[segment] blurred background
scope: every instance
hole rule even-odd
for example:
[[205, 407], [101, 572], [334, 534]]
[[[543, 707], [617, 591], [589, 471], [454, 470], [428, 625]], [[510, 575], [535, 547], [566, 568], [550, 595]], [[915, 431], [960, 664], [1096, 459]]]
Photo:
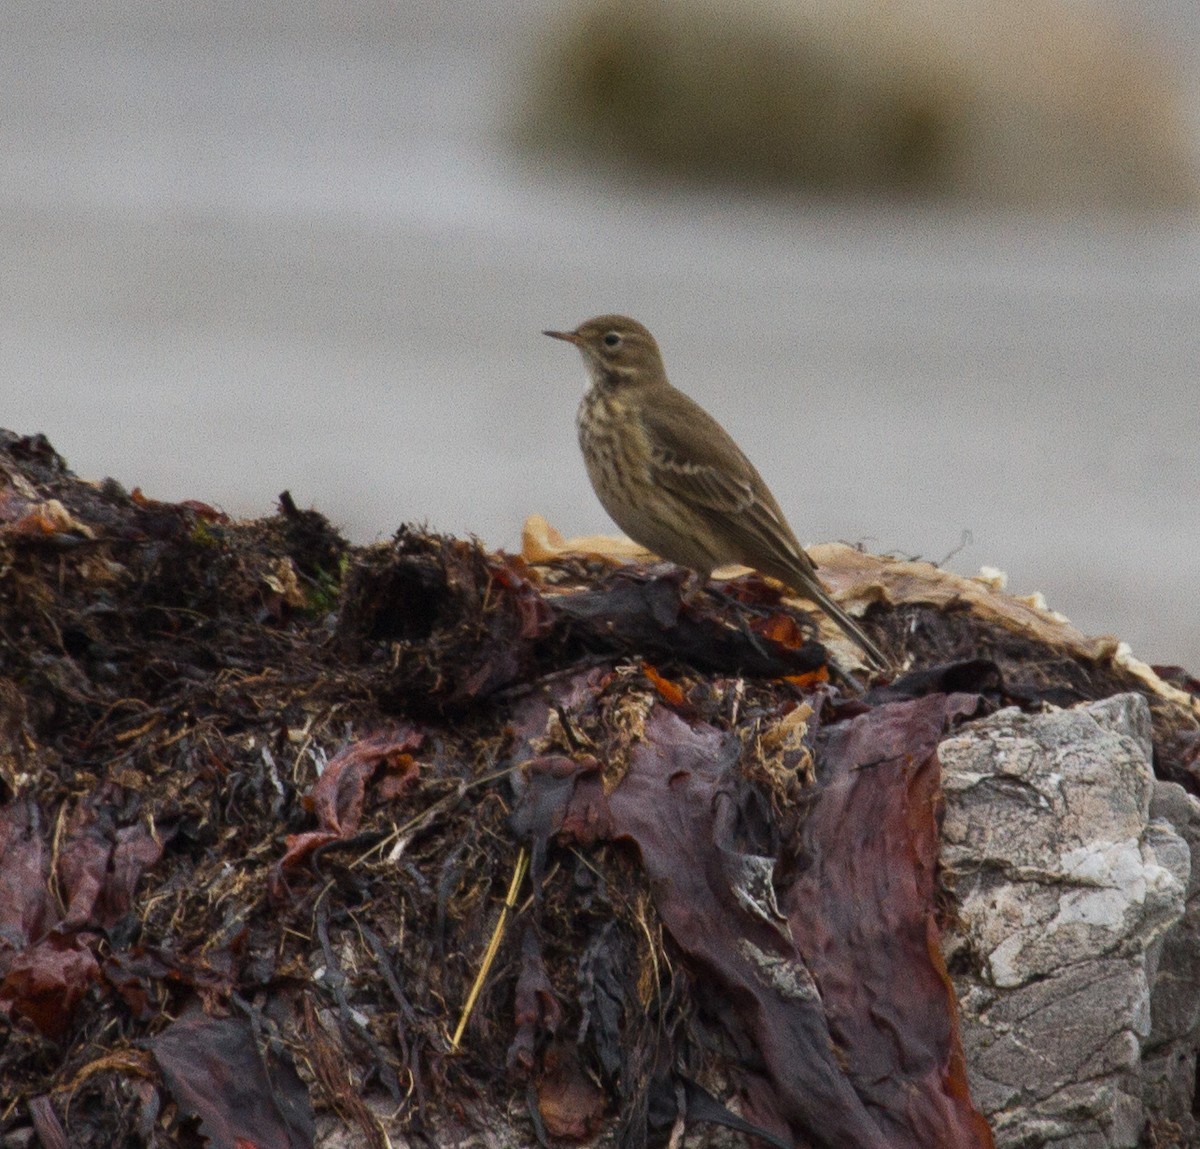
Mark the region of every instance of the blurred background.
[[1001, 6], [922, 0], [573, 2], [93, 0], [87, 5], [0, 2], [0, 426], [45, 434], [83, 477], [113, 477], [158, 499], [201, 498], [241, 517], [269, 513], [284, 487], [365, 543], [411, 520], [515, 550], [524, 516], [539, 511], [566, 534], [612, 530], [589, 488], [575, 442], [574, 411], [586, 381], [576, 353], [538, 334], [613, 309], [641, 318], [659, 337], [673, 381], [709, 407], [755, 459], [804, 542], [841, 539], [971, 572], [986, 564], [1006, 570], [1015, 593], [1038, 591], [1088, 633], [1117, 633], [1144, 659], [1200, 668], [1200, 218], [1200, 7], [1191, 0], [1014, 0]]

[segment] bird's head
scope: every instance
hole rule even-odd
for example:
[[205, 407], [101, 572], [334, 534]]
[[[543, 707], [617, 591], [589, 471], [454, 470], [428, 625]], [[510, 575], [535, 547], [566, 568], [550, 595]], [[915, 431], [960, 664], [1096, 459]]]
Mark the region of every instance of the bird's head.
[[588, 320], [572, 331], [544, 331], [546, 335], [572, 343], [580, 350], [593, 383], [654, 385], [666, 382], [660, 350], [654, 338], [646, 327], [631, 318], [618, 315], [605, 315]]

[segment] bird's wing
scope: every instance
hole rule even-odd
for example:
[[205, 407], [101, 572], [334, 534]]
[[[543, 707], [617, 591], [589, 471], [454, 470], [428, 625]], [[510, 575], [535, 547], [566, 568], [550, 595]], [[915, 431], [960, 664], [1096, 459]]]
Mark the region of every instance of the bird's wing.
[[[763, 480], [735, 442], [711, 416], [682, 393], [674, 392], [671, 404], [650, 407], [641, 413], [650, 448], [650, 468], [653, 481], [690, 505], [720, 519], [721, 533], [735, 545], [743, 561], [781, 577], [784, 569], [812, 574], [814, 567], [796, 540], [782, 512]], [[775, 557], [777, 570], [771, 571], [764, 560]]]
[[757, 473], [733, 440], [715, 420], [685, 395], [676, 391], [669, 395], [670, 402], [647, 403], [639, 413], [646, 431], [653, 477], [674, 493], [692, 503], [719, 514], [734, 515], [745, 513], [755, 502]]

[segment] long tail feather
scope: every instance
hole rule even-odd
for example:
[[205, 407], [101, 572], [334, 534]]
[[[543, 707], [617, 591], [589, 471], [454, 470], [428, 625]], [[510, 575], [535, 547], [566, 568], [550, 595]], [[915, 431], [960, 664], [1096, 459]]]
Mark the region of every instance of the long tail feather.
[[891, 669], [890, 661], [854, 620], [839, 606], [832, 600], [828, 594], [812, 576], [804, 575], [802, 580], [798, 574], [793, 581], [800, 584], [794, 588], [816, 602], [851, 640], [862, 649], [875, 669], [882, 671]]

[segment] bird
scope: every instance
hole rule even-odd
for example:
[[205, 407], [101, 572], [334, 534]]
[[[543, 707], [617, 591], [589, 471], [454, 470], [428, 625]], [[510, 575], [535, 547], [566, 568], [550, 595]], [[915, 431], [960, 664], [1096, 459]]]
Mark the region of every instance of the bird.
[[607, 513], [630, 538], [661, 558], [695, 572], [704, 585], [716, 567], [737, 562], [771, 577], [818, 605], [863, 652], [878, 671], [890, 669], [889, 660], [856, 622], [830, 598], [767, 484], [736, 442], [704, 408], [669, 382], [659, 347], [651, 332], [637, 320], [610, 313], [592, 318], [570, 331], [547, 330], [543, 334], [572, 344], [581, 352], [590, 382], [576, 414], [578, 437], [591, 485]]

